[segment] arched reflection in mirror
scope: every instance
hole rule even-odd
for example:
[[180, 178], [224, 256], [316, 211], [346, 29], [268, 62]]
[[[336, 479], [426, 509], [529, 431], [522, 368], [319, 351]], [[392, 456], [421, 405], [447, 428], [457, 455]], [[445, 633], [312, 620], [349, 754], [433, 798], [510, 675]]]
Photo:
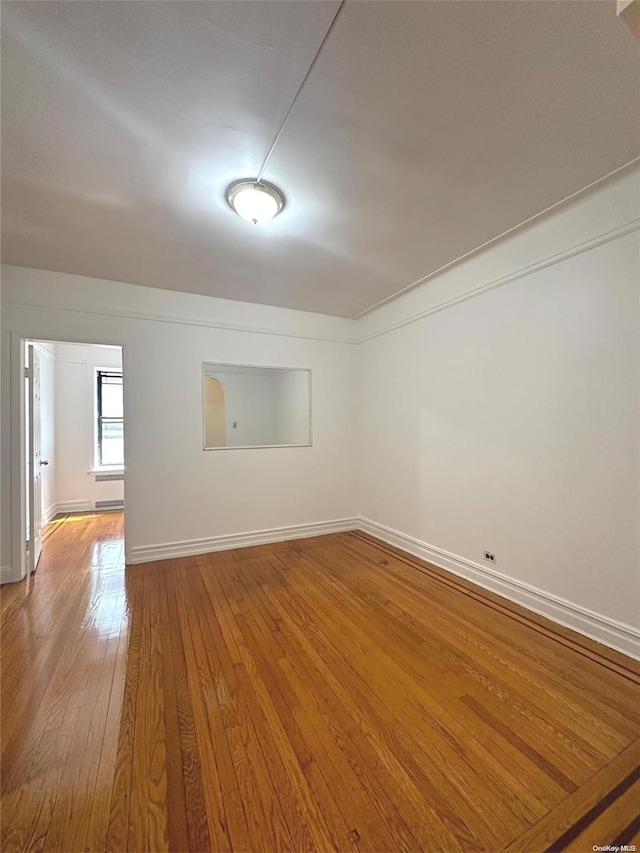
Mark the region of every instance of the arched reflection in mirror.
[[226, 446], [225, 398], [225, 392], [221, 381], [215, 377], [204, 374], [204, 412], [205, 434], [205, 448]]

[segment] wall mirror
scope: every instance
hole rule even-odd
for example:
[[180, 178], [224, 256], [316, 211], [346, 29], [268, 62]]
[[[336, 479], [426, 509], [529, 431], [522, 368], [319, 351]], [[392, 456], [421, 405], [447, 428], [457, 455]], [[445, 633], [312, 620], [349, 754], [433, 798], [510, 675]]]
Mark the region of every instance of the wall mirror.
[[204, 450], [221, 449], [311, 445], [311, 371], [307, 369], [265, 367], [204, 362], [203, 367], [203, 414]]

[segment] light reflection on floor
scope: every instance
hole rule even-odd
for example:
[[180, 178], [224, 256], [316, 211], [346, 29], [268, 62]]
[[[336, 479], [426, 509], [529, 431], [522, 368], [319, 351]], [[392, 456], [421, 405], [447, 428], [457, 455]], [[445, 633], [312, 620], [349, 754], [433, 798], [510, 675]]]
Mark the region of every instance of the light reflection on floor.
[[[89, 631], [92, 636], [105, 640], [118, 636], [127, 618], [127, 604], [125, 582], [125, 563], [122, 512], [107, 514], [74, 514], [55, 519], [45, 530], [42, 555], [32, 582], [41, 587], [60, 583], [59, 575], [67, 572], [69, 564], [73, 564], [78, 573], [84, 573], [83, 581], [85, 605], [81, 623], [83, 631]], [[64, 532], [66, 539], [71, 532], [73, 538], [67, 548], [64, 561], [50, 559], [57, 544], [56, 538]], [[49, 630], [55, 629], [51, 619], [45, 617], [49, 608], [46, 604], [43, 613]], [[91, 522], [100, 521], [95, 527], [95, 541], [90, 541], [94, 526]]]

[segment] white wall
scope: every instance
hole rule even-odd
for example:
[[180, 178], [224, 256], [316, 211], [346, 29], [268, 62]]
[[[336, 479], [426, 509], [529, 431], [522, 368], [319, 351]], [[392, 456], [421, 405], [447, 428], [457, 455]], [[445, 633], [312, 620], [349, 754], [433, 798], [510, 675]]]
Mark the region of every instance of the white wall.
[[91, 471], [96, 466], [95, 453], [95, 372], [97, 368], [122, 369], [122, 353], [119, 348], [59, 343], [55, 345], [56, 408], [56, 501], [59, 511], [74, 509], [78, 511], [90, 509], [96, 500], [123, 499], [124, 493], [123, 481], [97, 484]]
[[291, 370], [277, 376], [278, 389], [277, 400], [277, 437], [278, 443], [287, 444], [306, 444], [309, 440], [309, 376], [307, 372]]
[[459, 566], [484, 565], [483, 550], [495, 552], [497, 572], [625, 624], [640, 627], [639, 386], [640, 172], [636, 169], [584, 196], [534, 225], [360, 319], [357, 378], [358, 395], [359, 501], [361, 516], [463, 560]]
[[219, 376], [225, 391], [226, 443], [228, 447], [245, 447], [277, 444], [275, 380], [273, 376], [226, 373]]
[[[134, 286], [30, 269], [3, 267], [2, 358], [3, 425], [10, 426], [9, 353], [16, 359], [20, 337], [36, 339], [90, 341], [123, 346], [126, 472], [125, 489], [125, 531], [127, 558], [136, 557], [135, 549], [267, 529], [352, 518], [356, 510], [352, 450], [353, 404], [351, 389], [353, 369], [352, 321]], [[314, 379], [314, 442], [312, 447], [206, 452], [202, 450], [202, 361], [311, 367]], [[3, 438], [2, 455], [2, 565], [11, 563], [8, 535], [11, 528], [11, 468], [11, 456]]]

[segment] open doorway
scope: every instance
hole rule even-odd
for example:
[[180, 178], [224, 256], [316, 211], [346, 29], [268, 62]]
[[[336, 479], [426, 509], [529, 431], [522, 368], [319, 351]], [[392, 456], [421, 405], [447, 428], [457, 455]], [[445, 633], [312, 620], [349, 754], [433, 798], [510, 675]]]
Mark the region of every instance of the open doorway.
[[[119, 543], [110, 537], [110, 555], [121, 553], [124, 567], [123, 521], [125, 464], [124, 449], [124, 388], [122, 348], [118, 346], [25, 340], [24, 416], [25, 480], [25, 574], [29, 575], [37, 569], [47, 537], [64, 522], [67, 527], [75, 522], [85, 533], [90, 526], [102, 542], [105, 524], [111, 531], [118, 531]], [[100, 517], [105, 511], [112, 514], [111, 518]], [[94, 515], [95, 523], [87, 525]]]

